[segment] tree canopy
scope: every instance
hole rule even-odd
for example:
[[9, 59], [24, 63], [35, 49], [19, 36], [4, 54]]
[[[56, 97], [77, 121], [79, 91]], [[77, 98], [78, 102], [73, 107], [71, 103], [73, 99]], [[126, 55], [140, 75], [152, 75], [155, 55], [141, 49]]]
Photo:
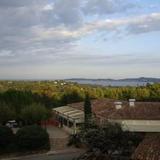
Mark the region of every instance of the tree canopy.
[[85, 121], [85, 125], [89, 124], [92, 118], [92, 111], [90, 98], [88, 92], [85, 97], [84, 105], [84, 109]]
[[33, 104], [27, 106], [22, 109], [21, 114], [21, 119], [22, 119], [28, 124], [34, 124], [44, 120], [47, 120], [50, 116], [49, 110], [46, 109], [45, 106], [44, 106], [40, 104], [33, 103]]

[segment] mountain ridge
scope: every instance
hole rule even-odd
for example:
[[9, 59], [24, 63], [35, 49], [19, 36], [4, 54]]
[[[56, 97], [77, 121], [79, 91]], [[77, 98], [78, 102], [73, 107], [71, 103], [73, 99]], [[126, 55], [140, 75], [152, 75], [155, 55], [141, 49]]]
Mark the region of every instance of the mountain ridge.
[[141, 77], [137, 78], [129, 78], [117, 79], [105, 78], [107, 79], [102, 78], [104, 79], [96, 78], [98, 79], [87, 78], [75, 78], [63, 79], [66, 80], [75, 80], [80, 81], [78, 80], [84, 81], [88, 80], [93, 81], [127, 81], [127, 82], [131, 81], [134, 82], [132, 81], [144, 82], [148, 82], [159, 83], [160, 82], [160, 78], [145, 77]]

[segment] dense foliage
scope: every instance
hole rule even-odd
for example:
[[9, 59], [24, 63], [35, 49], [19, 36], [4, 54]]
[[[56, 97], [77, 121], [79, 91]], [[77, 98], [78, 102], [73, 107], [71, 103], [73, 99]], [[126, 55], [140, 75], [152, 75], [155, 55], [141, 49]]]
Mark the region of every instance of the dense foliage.
[[33, 104], [27, 106], [22, 109], [21, 114], [21, 119], [23, 119], [26, 123], [27, 124], [34, 124], [38, 123], [37, 124], [41, 121], [43, 120], [47, 120], [50, 116], [50, 114], [48, 110], [42, 105], [41, 104], [37, 104], [33, 103]]
[[20, 129], [18, 131], [16, 134], [16, 141], [17, 145], [20, 150], [29, 150], [34, 151], [32, 150], [46, 149], [48, 150], [50, 146], [49, 143], [49, 136], [46, 130], [42, 128], [41, 127], [36, 125], [31, 125], [33, 126], [27, 126]]
[[10, 148], [14, 141], [14, 135], [11, 129], [5, 126], [0, 126], [0, 153], [10, 149], [12, 148]]
[[88, 94], [86, 94], [84, 104], [84, 110], [85, 120], [85, 124], [86, 128], [87, 126], [90, 122], [92, 117], [92, 113], [91, 104], [90, 98]]
[[22, 91], [10, 89], [10, 90], [5, 91], [0, 93], [0, 124], [4, 124], [9, 120], [17, 120], [17, 122], [21, 122], [20, 121], [26, 124], [32, 124], [40, 122], [42, 120], [46, 120], [50, 115], [51, 105], [48, 105], [49, 102], [50, 104], [50, 98], [44, 95], [39, 95], [30, 91]]
[[90, 96], [92, 98], [105, 98], [118, 99], [127, 100], [130, 98], [134, 98], [139, 101], [160, 101], [160, 83], [154, 84], [152, 85], [148, 84], [147, 86], [127, 87], [106, 87], [86, 85], [80, 85], [75, 83], [71, 83], [62, 81], [0, 81], [0, 100], [4, 100], [5, 102], [14, 104], [17, 107], [22, 106], [25, 104], [29, 104], [35, 102], [41, 103], [48, 107], [59, 106], [64, 105], [68, 103], [78, 102], [84, 100], [86, 91]]
[[[98, 159], [102, 159], [100, 160], [107, 159], [113, 159], [113, 157], [130, 157], [134, 150], [142, 140], [144, 136], [137, 133], [126, 132], [122, 131], [121, 127], [117, 124], [107, 123], [106, 125], [102, 126], [95, 126], [81, 131], [77, 136], [78, 137], [80, 142], [86, 144], [89, 149], [89, 153], [88, 156], [80, 158], [81, 159], [85, 159], [89, 160], [93, 158], [93, 156], [95, 160]], [[98, 153], [97, 155], [94, 153]]]
[[18, 111], [16, 110], [15, 106], [9, 105], [4, 102], [0, 103], [0, 123], [1, 125], [5, 125], [9, 120], [16, 120], [19, 124], [20, 125], [36, 124], [40, 124], [40, 122], [48, 119], [51, 115], [51, 110], [46, 108], [44, 105], [38, 103], [34, 103], [29, 105], [24, 105], [24, 106], [19, 108]]
[[116, 151], [117, 153], [117, 151], [121, 154], [129, 153], [133, 146], [137, 146], [140, 139], [141, 138], [137, 136], [132, 133], [127, 132], [123, 132], [121, 128], [118, 124], [113, 124], [107, 123], [109, 124], [102, 126], [104, 127], [98, 127], [93, 129], [89, 129], [85, 132], [84, 139], [87, 145], [92, 149], [97, 149], [101, 151], [103, 153], [108, 153], [106, 154], [111, 155]]
[[81, 141], [81, 137], [80, 134], [71, 134], [69, 137], [68, 147], [69, 146], [75, 146], [77, 148], [81, 147], [82, 143]]
[[15, 117], [16, 113], [15, 115], [15, 110], [8, 106], [3, 102], [0, 102], [0, 124], [4, 124], [9, 120], [14, 119], [16, 116]]
[[[87, 92], [91, 99], [100, 98], [107, 98], [114, 99], [127, 100], [130, 98], [134, 98], [139, 101], [160, 101], [160, 84], [156, 84], [144, 86], [134, 87], [105, 87], [86, 85], [81, 85], [74, 83], [67, 82], [61, 81], [0, 81], [0, 123], [3, 124], [12, 119], [25, 121], [30, 124], [42, 120], [44, 120], [49, 117], [49, 110], [53, 107], [62, 106], [71, 103], [75, 102], [84, 101]], [[35, 111], [38, 111], [39, 116], [36, 116]], [[42, 117], [42, 111], [46, 115]]]

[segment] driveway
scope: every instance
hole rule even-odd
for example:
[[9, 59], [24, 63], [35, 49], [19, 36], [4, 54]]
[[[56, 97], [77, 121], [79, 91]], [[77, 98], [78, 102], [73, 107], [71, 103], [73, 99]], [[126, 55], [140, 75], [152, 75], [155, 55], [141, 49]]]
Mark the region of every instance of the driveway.
[[47, 126], [47, 131], [49, 134], [50, 138], [65, 138], [69, 136], [69, 134], [62, 129], [54, 126]]
[[52, 126], [48, 126], [47, 128], [47, 132], [49, 133], [50, 140], [51, 150], [62, 150], [68, 148], [67, 143], [68, 145], [69, 136], [70, 135], [61, 128], [56, 127]]
[[[67, 152], [66, 154], [52, 155], [43, 155], [32, 157], [27, 157], [22, 159], [25, 160], [73, 160], [71, 159], [76, 158], [81, 154], [79, 153], [70, 153], [68, 154]], [[14, 160], [16, 160], [15, 158]], [[19, 160], [18, 158], [17, 160]]]

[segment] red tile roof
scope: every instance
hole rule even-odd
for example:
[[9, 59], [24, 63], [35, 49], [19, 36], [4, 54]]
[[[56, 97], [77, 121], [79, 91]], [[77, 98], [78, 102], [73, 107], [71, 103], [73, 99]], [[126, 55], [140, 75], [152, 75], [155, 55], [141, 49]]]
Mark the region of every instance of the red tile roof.
[[[123, 101], [122, 104], [122, 108], [118, 110], [115, 107], [115, 103], [114, 105], [115, 100], [107, 99], [97, 99], [91, 101], [92, 105], [92, 110], [96, 117], [100, 117], [104, 119], [109, 119], [107, 118], [114, 119], [127, 119], [150, 120], [160, 120], [160, 102], [135, 102], [135, 107], [129, 107], [129, 103], [127, 101]], [[83, 110], [84, 102], [79, 102], [81, 103], [76, 103], [70, 104], [68, 105], [78, 109]]]
[[158, 102], [136, 102], [134, 107], [125, 106], [124, 108], [118, 110], [110, 115], [110, 118], [115, 119], [127, 119], [144, 120], [160, 120], [160, 103]]
[[144, 139], [139, 145], [135, 151], [132, 157], [135, 160], [160, 160], [160, 135], [158, 132], [157, 134], [155, 133], [153, 134], [148, 134]]
[[[116, 111], [114, 104], [115, 101], [110, 99], [95, 99], [97, 100], [92, 100], [91, 102], [92, 106], [92, 110], [94, 114], [99, 115], [103, 115], [105, 111], [105, 113], [109, 113], [106, 115], [110, 115], [110, 114], [114, 112], [112, 111]], [[70, 104], [68, 105], [78, 109], [83, 110], [84, 104], [84, 102], [81, 102], [77, 103]]]

